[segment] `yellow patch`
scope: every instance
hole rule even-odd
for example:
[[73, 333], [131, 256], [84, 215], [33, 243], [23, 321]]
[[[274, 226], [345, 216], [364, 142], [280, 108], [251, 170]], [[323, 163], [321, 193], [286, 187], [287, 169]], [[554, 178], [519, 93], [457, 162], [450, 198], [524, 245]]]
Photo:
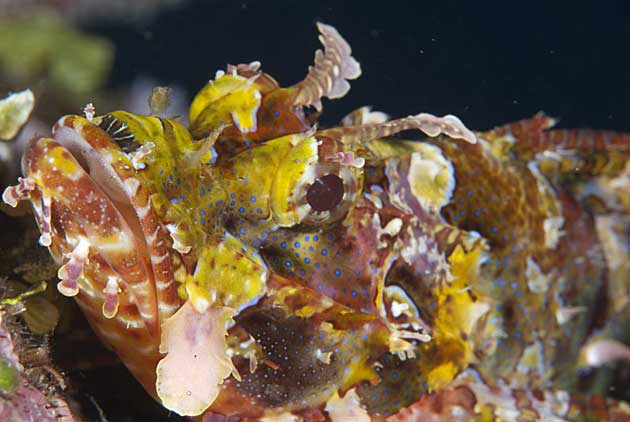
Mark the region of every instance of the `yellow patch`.
[[188, 276], [186, 283], [186, 291], [197, 311], [201, 312], [209, 306], [213, 305], [230, 307], [238, 310], [260, 296], [265, 292], [268, 272], [262, 261], [251, 255], [249, 257], [241, 241], [231, 236], [227, 236], [224, 240], [211, 247], [204, 247], [200, 254], [194, 273]]

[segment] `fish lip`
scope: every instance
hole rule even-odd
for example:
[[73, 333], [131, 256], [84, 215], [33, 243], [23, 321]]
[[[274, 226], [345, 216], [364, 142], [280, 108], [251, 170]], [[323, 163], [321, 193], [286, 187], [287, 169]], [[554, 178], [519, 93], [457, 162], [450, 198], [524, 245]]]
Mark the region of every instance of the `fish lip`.
[[[145, 267], [149, 277], [154, 282], [155, 278], [150, 260], [149, 247], [145, 233], [136, 208], [133, 203], [130, 192], [126, 189], [122, 179], [108, 160], [104, 158], [103, 154], [82, 135], [80, 127], [66, 125], [66, 118], [62, 118], [53, 128], [53, 139], [60, 145], [66, 149], [79, 164], [93, 183], [101, 190], [103, 194], [114, 206], [133, 235], [137, 247], [137, 253], [146, 263]], [[98, 127], [89, 122], [83, 123]]]
[[[101, 190], [115, 206], [131, 229], [137, 239], [141, 239], [146, 247], [146, 237], [143, 231], [137, 211], [128, 192], [121, 178], [113, 167], [94, 146], [79, 133], [80, 128], [73, 128], [63, 124], [63, 119], [53, 127], [53, 139], [68, 150], [72, 156], [81, 166], [87, 175]], [[148, 258], [148, 254], [144, 252], [145, 258]]]

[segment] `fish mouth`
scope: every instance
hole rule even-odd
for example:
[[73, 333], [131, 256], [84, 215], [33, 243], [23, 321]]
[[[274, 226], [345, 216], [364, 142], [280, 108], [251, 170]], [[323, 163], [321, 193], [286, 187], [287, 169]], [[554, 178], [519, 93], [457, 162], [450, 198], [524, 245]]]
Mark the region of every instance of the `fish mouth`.
[[[133, 202], [133, 197], [136, 193], [117, 172], [114, 166], [113, 150], [108, 149], [111, 139], [90, 123], [62, 118], [53, 128], [54, 141], [68, 153], [81, 168], [80, 174], [72, 175], [61, 174], [62, 180], [53, 183], [63, 184], [66, 189], [75, 190], [74, 195], [60, 194], [54, 196], [74, 211], [76, 220], [96, 253], [107, 262], [123, 287], [125, 302], [135, 304], [149, 331], [154, 334], [159, 332], [158, 307], [158, 297], [147, 235], [137, 209]], [[86, 185], [91, 186], [88, 197], [82, 198], [81, 193]], [[83, 201], [83, 207], [76, 206], [72, 201]]]
[[130, 228], [141, 248], [140, 252], [148, 261], [148, 255], [145, 235], [138, 214], [120, 177], [109, 163], [89, 142], [73, 129], [63, 126], [56, 126], [53, 132], [55, 140], [69, 151], [94, 183], [98, 186], [114, 205]]

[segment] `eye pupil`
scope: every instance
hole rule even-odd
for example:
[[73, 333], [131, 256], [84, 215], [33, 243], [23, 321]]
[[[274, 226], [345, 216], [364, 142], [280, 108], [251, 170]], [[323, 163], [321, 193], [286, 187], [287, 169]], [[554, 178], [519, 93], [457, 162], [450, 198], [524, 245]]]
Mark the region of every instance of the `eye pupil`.
[[342, 179], [338, 175], [329, 174], [317, 178], [307, 191], [306, 199], [309, 205], [316, 211], [329, 211], [335, 208], [342, 200], [344, 193], [344, 187]]

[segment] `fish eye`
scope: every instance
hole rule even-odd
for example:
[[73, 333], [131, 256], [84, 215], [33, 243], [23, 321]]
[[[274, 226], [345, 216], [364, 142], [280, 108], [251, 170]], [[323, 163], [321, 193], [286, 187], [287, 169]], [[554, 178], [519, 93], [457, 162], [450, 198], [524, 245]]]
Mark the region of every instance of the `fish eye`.
[[363, 179], [363, 159], [357, 159], [350, 147], [330, 138], [315, 135], [307, 138], [297, 144], [284, 156], [276, 174], [272, 189], [271, 202], [274, 219], [280, 226], [289, 227], [299, 224], [305, 226], [325, 226], [343, 219], [356, 201], [362, 189]]
[[332, 174], [326, 174], [326, 175], [316, 178], [313, 183], [308, 189], [306, 196], [307, 203], [310, 205], [313, 210], [322, 212], [325, 211], [330, 211], [339, 205], [343, 198], [344, 192], [344, 185], [342, 180], [338, 175]]

